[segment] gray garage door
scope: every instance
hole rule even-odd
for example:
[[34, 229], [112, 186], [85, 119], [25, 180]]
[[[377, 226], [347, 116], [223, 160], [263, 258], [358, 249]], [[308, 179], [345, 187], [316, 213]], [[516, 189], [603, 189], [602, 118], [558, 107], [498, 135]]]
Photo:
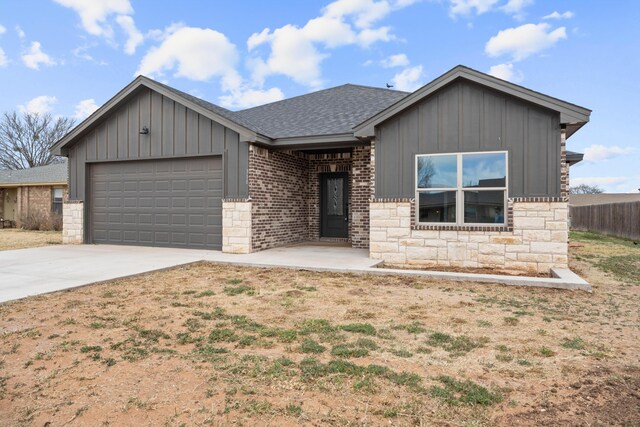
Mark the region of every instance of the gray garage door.
[[222, 211], [222, 159], [218, 156], [183, 159], [134, 161], [90, 164], [89, 169], [89, 236], [92, 243], [221, 249]]

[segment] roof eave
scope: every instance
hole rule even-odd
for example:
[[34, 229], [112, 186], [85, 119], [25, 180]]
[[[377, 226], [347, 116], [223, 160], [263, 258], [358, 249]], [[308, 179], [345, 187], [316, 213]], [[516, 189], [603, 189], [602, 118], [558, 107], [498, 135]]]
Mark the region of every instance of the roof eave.
[[302, 149], [307, 148], [311, 149], [330, 148], [340, 148], [366, 144], [366, 142], [353, 136], [353, 133], [341, 133], [339, 134], [316, 135], [306, 136], [301, 136], [277, 138], [266, 143], [257, 141], [258, 144], [277, 150], [298, 149]]
[[566, 157], [567, 164], [574, 165], [578, 163], [583, 160], [584, 156], [584, 154], [583, 153], [573, 152], [567, 152]]
[[53, 181], [51, 182], [47, 181], [42, 182], [28, 182], [16, 183], [0, 182], [0, 188], [10, 188], [23, 187], [44, 186], [62, 186], [62, 185], [66, 186], [68, 185], [67, 181]]

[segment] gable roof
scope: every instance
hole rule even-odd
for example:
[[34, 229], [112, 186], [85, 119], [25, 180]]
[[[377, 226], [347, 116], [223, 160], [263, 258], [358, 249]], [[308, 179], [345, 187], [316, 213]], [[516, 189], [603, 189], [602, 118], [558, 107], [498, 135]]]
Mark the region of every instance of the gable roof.
[[51, 184], [67, 185], [68, 171], [67, 159], [61, 162], [48, 165], [19, 170], [0, 170], [0, 187], [16, 187], [24, 185]]
[[591, 110], [543, 94], [472, 69], [464, 66], [459, 65], [384, 110], [355, 126], [353, 130], [356, 137], [374, 137], [374, 129], [376, 125], [390, 118], [456, 80], [461, 78], [471, 81], [543, 107], [560, 113], [560, 123], [566, 125], [568, 137], [589, 121]]
[[70, 146], [94, 124], [114, 108], [123, 103], [135, 92], [141, 87], [146, 87], [159, 93], [237, 132], [247, 140], [263, 142], [267, 142], [271, 139], [261, 134], [258, 129], [239, 117], [232, 111], [223, 108], [143, 76], [138, 76], [129, 84], [56, 143], [50, 150], [57, 155], [65, 155], [64, 150]]
[[144, 77], [145, 79], [153, 82], [159, 86], [174, 94], [179, 98], [189, 101], [217, 115], [246, 128], [249, 129], [257, 134], [268, 135], [259, 128], [242, 117], [236, 112], [229, 110], [217, 105], [179, 90], [159, 82]]
[[66, 150], [90, 130], [94, 124], [113, 109], [125, 102], [141, 87], [147, 87], [239, 133], [242, 140], [261, 143], [265, 145], [293, 147], [295, 144], [309, 146], [317, 144], [353, 142], [362, 139], [373, 137], [375, 126], [416, 103], [459, 78], [463, 78], [555, 111], [560, 113], [562, 124], [566, 125], [568, 137], [588, 121], [591, 110], [522, 87], [463, 66], [458, 66], [412, 93], [351, 84], [334, 87], [239, 111], [229, 110], [143, 76], [139, 76], [56, 143], [51, 149], [55, 155], [66, 155]]
[[353, 139], [353, 127], [364, 120], [381, 111], [409, 95], [409, 93], [393, 90], [350, 84], [335, 87], [239, 111], [237, 115], [262, 130], [273, 139], [327, 135], [347, 134]]

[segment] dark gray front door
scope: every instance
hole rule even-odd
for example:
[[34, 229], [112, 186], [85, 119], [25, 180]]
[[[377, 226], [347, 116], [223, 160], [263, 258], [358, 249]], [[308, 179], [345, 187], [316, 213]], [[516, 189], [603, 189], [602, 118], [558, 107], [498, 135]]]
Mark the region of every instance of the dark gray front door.
[[348, 173], [323, 173], [321, 177], [321, 237], [348, 238]]
[[90, 165], [88, 212], [89, 241], [93, 243], [198, 248], [203, 249], [221, 249], [222, 221], [222, 162], [220, 156], [194, 158], [98, 163]]

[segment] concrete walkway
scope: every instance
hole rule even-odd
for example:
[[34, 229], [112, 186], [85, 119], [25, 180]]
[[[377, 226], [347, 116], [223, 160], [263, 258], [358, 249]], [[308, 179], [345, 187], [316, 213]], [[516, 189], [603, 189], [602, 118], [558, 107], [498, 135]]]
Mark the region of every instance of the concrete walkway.
[[377, 268], [378, 260], [369, 259], [367, 250], [332, 246], [306, 244], [273, 249], [247, 254], [227, 254], [217, 251], [106, 245], [66, 245], [8, 251], [0, 251], [0, 303], [29, 296], [47, 293], [200, 261], [207, 261], [257, 267], [277, 267], [362, 274], [386, 274], [436, 278], [442, 280], [473, 282], [483, 282], [557, 288], [591, 290], [590, 285], [569, 270], [554, 271], [555, 278], [522, 277], [457, 273], [417, 270], [405, 270]]

